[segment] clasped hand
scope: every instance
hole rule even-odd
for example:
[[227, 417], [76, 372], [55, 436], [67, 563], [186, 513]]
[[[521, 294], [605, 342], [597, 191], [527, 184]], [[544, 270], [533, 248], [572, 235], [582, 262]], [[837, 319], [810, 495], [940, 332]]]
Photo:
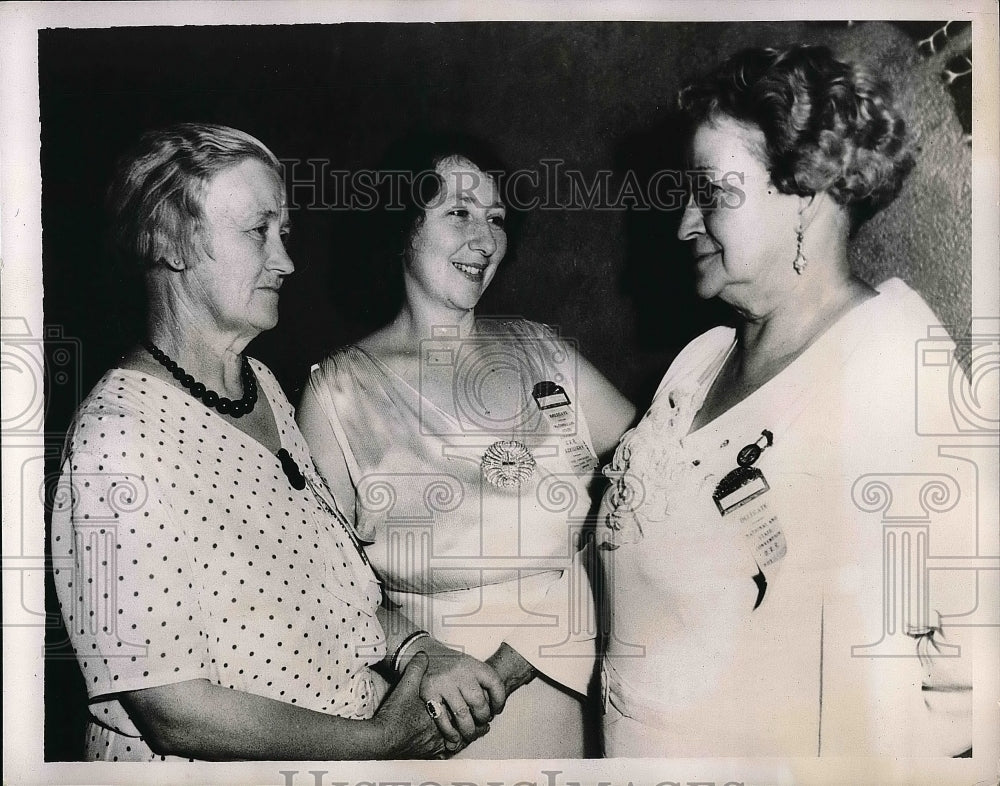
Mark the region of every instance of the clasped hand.
[[487, 733], [490, 721], [503, 709], [507, 696], [507, 688], [494, 668], [485, 663], [451, 648], [428, 636], [421, 641], [417, 651], [426, 653], [428, 664], [420, 683], [419, 694], [424, 703], [435, 702], [439, 711], [434, 719], [448, 752], [453, 753]]

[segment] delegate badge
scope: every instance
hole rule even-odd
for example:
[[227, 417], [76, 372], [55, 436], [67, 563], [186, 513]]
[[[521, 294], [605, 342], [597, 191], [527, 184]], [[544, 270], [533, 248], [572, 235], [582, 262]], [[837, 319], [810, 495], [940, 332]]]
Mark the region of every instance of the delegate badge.
[[760, 439], [742, 448], [737, 455], [738, 467], [725, 475], [713, 491], [713, 500], [722, 516], [738, 523], [755, 561], [757, 572], [753, 579], [758, 588], [758, 595], [753, 608], [757, 608], [761, 603], [766, 592], [767, 582], [763, 569], [780, 561], [787, 554], [787, 543], [776, 514], [771, 511], [765, 494], [770, 488], [761, 470], [753, 466], [765, 449], [773, 445], [773, 434], [765, 429]]
[[597, 459], [589, 445], [578, 436], [576, 417], [571, 400], [563, 387], [552, 381], [543, 381], [535, 384], [532, 391], [532, 395], [539, 409], [549, 422], [553, 431], [559, 436], [565, 454], [574, 472], [578, 474], [591, 473], [597, 466]]

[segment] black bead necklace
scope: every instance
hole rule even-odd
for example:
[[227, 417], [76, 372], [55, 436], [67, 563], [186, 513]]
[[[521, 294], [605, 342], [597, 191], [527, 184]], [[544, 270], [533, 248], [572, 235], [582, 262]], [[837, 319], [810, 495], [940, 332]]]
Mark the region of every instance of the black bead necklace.
[[215, 392], [196, 380], [154, 344], [150, 341], [145, 341], [141, 344], [161, 365], [165, 367], [180, 384], [194, 397], [201, 400], [205, 405], [223, 414], [227, 414], [234, 418], [239, 418], [252, 412], [258, 399], [257, 383], [247, 358], [242, 356], [241, 377], [245, 395], [239, 400], [235, 401], [220, 396]]
[[[227, 398], [218, 396], [216, 392], [206, 388], [204, 384], [197, 381], [181, 367], [154, 344], [150, 341], [145, 341], [141, 344], [160, 364], [164, 366], [181, 385], [194, 397], [201, 400], [205, 405], [231, 417], [238, 418], [253, 411], [258, 398], [258, 392], [256, 380], [246, 356], [242, 356], [241, 379], [244, 389], [244, 398], [234, 402]], [[291, 486], [297, 490], [304, 490], [307, 481], [295, 461], [285, 448], [281, 448], [276, 455]]]

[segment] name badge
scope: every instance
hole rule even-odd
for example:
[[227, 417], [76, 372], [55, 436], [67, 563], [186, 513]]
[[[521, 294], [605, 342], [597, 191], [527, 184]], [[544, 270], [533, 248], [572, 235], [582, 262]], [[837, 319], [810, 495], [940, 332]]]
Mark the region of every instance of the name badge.
[[575, 412], [568, 394], [563, 387], [551, 381], [542, 381], [534, 385], [532, 395], [538, 407], [549, 423], [554, 433], [559, 435], [563, 450], [574, 472], [579, 474], [593, 472], [597, 465], [597, 459], [589, 445], [577, 435], [577, 425]]
[[763, 600], [767, 585], [763, 569], [780, 561], [787, 553], [787, 542], [776, 513], [771, 510], [766, 493], [771, 489], [762, 471], [753, 465], [765, 449], [773, 444], [773, 434], [765, 429], [761, 438], [740, 450], [737, 459], [738, 467], [725, 475], [715, 488], [713, 498], [720, 515], [738, 524], [758, 571], [753, 579], [758, 588], [758, 595], [753, 608], [757, 608]]
[[725, 516], [740, 507], [752, 501], [769, 490], [769, 486], [762, 472], [754, 467], [739, 467], [726, 475], [717, 485], [713, 494], [713, 499], [721, 515]]

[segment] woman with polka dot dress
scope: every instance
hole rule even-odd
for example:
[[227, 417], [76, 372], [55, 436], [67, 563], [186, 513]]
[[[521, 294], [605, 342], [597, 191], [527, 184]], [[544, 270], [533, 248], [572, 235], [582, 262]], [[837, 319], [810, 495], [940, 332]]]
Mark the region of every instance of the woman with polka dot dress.
[[355, 759], [440, 757], [482, 734], [505, 700], [502, 684], [490, 667], [454, 653], [449, 663], [462, 690], [475, 695], [475, 723], [443, 735], [417, 690], [428, 666], [428, 652], [409, 659], [395, 690], [384, 697], [370, 669], [385, 660], [399, 667], [411, 643], [424, 635], [380, 607], [381, 588], [330, 492], [316, 473], [290, 404], [265, 366], [242, 354], [249, 341], [277, 323], [279, 290], [294, 267], [284, 248], [289, 221], [280, 166], [273, 154], [252, 136], [224, 126], [185, 124], [146, 134], [135, 151], [122, 162], [109, 196], [118, 247], [144, 269], [149, 309], [146, 339], [104, 376], [79, 408], [65, 450], [51, 526], [57, 594], [91, 699], [86, 756], [104, 760], [211, 759]]

